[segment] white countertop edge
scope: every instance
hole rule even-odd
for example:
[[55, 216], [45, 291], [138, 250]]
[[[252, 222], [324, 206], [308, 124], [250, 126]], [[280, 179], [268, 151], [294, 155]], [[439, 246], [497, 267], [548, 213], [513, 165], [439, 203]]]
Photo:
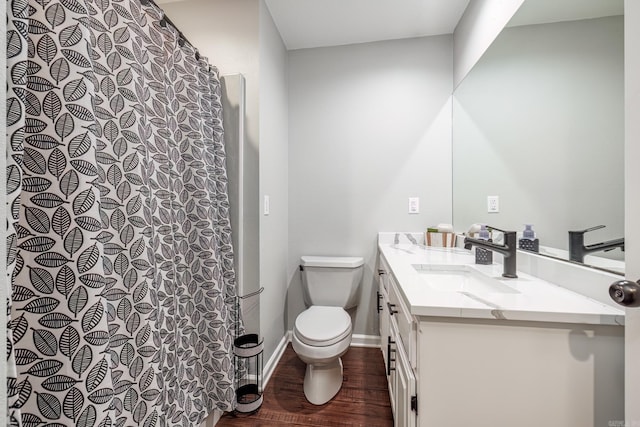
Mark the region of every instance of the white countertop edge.
[[[624, 326], [624, 311], [619, 309], [610, 307], [588, 297], [568, 290], [555, 284], [523, 274], [523, 278], [534, 279], [536, 286], [549, 286], [555, 288], [560, 288], [572, 294], [571, 298], [576, 298], [579, 303], [583, 302], [590, 306], [590, 311], [562, 311], [552, 310], [548, 311], [519, 309], [507, 307], [486, 305], [472, 298], [460, 298], [460, 294], [448, 298], [438, 294], [434, 294], [433, 305], [417, 304], [410, 297], [416, 295], [416, 287], [402, 283], [402, 275], [398, 276], [394, 271], [394, 266], [398, 261], [385, 257], [399, 286], [400, 294], [413, 316], [445, 317], [479, 319], [498, 319], [520, 321], [605, 325]], [[378, 247], [380, 253], [384, 255], [385, 249], [392, 249], [396, 251], [392, 258], [400, 257], [406, 248], [392, 248], [393, 242], [388, 239], [396, 233], [384, 233], [384, 242], [379, 242]], [[416, 259], [420, 255], [415, 253], [411, 254], [407, 253], [407, 261], [409, 265], [419, 263]], [[411, 244], [405, 239], [400, 245]], [[437, 252], [442, 252], [443, 248], [436, 248]], [[427, 251], [430, 249], [422, 246], [422, 250]]]
[[410, 311], [414, 316], [421, 317], [444, 317], [478, 319], [503, 320], [557, 323], [588, 324], [601, 325], [624, 326], [624, 316], [593, 314], [567, 313], [532, 311], [501, 310], [488, 307], [480, 309], [467, 308], [439, 307], [411, 306]]

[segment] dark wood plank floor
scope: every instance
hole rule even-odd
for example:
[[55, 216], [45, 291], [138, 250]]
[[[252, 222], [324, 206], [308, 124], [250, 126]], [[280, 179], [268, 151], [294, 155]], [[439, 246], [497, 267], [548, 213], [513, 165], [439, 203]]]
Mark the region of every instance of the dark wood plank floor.
[[344, 369], [344, 380], [341, 390], [332, 400], [321, 406], [312, 405], [304, 397], [303, 382], [306, 365], [298, 358], [289, 343], [265, 390], [263, 404], [257, 413], [249, 415], [225, 414], [217, 425], [222, 427], [231, 426], [364, 426], [393, 427], [393, 421], [387, 386], [387, 379], [380, 349], [352, 347], [342, 358]]

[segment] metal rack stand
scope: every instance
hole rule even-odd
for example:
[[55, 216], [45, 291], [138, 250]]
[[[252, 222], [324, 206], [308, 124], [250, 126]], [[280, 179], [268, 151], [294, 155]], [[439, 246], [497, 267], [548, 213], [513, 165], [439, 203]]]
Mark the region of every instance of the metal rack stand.
[[[256, 411], [261, 407], [263, 400], [262, 378], [263, 362], [263, 340], [259, 338], [258, 334], [247, 334], [239, 335], [239, 330], [234, 341], [234, 347], [236, 378], [236, 399], [237, 401], [236, 412], [243, 413], [251, 413]], [[238, 296], [238, 308], [237, 312], [240, 313], [240, 300], [246, 299], [260, 294], [264, 289], [262, 286], [259, 290], [243, 296]]]

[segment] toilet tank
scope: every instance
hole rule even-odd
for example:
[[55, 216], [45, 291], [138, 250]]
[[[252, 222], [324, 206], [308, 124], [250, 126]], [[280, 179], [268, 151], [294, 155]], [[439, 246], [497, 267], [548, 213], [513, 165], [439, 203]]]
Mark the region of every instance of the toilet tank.
[[305, 302], [309, 305], [335, 306], [347, 309], [357, 305], [361, 280], [362, 280], [364, 259], [360, 257], [336, 257], [314, 256], [302, 256], [300, 265]]

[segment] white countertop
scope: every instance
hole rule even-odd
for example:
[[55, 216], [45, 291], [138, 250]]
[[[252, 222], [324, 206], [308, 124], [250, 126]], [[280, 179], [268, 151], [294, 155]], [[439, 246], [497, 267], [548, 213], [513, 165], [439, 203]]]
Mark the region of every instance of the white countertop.
[[[501, 277], [503, 269], [502, 264], [477, 265], [471, 251], [458, 248], [446, 248], [426, 247], [422, 245], [402, 242], [395, 244], [380, 238], [379, 249], [386, 260], [398, 284], [404, 300], [411, 314], [417, 316], [433, 316], [469, 318], [499, 319], [549, 322], [618, 325], [624, 325], [624, 311], [607, 305], [559, 286], [520, 272], [517, 279], [509, 279]], [[494, 279], [516, 291], [507, 293], [485, 292], [479, 295], [469, 291], [461, 292], [444, 292], [433, 289], [425, 282], [425, 278], [413, 266], [416, 265], [464, 265]]]

